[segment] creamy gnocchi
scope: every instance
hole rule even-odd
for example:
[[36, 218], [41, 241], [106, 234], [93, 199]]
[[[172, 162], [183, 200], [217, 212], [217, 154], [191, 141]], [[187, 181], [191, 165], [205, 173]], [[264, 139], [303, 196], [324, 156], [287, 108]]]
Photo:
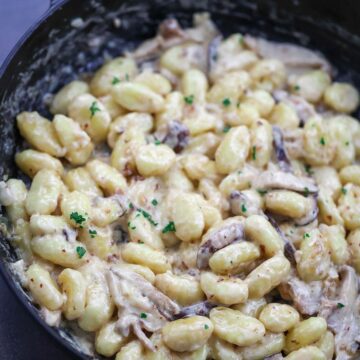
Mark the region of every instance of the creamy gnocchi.
[[17, 269], [23, 268], [22, 283], [48, 323], [54, 326], [68, 324], [94, 336], [93, 352], [116, 360], [131, 359], [261, 360], [354, 359], [360, 356], [359, 272], [360, 268], [360, 123], [351, 115], [359, 106], [359, 93], [351, 84], [334, 81], [329, 63], [316, 53], [295, 45], [275, 43], [241, 33], [223, 37], [206, 14], [195, 14], [193, 28], [183, 29], [175, 19], [164, 20], [156, 37], [145, 42], [133, 51], [105, 63], [90, 79], [71, 81], [54, 94], [50, 107], [52, 120], [36, 112], [23, 112], [17, 116], [17, 127], [28, 146], [16, 154], [15, 161], [20, 170], [32, 180], [29, 187], [19, 178], [0, 182], [0, 200], [11, 223], [12, 241], [20, 257]]

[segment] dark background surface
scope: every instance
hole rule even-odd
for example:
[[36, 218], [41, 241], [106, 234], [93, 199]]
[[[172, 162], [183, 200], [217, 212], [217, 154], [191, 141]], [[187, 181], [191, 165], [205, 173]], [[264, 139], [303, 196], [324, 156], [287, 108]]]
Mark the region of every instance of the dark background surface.
[[[0, 360], [76, 360], [73, 356], [59, 345], [27, 312], [8, 287], [0, 274]], [[0, 13], [1, 17], [0, 26], [0, 65], [16, 42], [27, 29], [45, 12], [49, 5], [49, 0], [0, 0]]]

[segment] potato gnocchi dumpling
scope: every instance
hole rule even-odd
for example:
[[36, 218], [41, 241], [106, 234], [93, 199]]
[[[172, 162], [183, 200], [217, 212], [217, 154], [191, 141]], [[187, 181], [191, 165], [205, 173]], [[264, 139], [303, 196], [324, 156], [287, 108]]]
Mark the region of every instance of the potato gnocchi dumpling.
[[337, 81], [329, 63], [321, 55], [296, 45], [282, 44], [239, 33], [223, 38], [207, 14], [195, 14], [193, 28], [183, 29], [176, 19], [164, 19], [155, 38], [141, 44], [135, 49], [108, 60], [91, 76], [65, 84], [53, 96], [49, 108], [52, 118], [47, 118], [35, 111], [23, 111], [17, 117], [17, 127], [25, 142], [15, 155], [15, 162], [22, 173], [20, 179], [6, 177], [0, 184], [0, 202], [7, 215], [12, 242], [19, 256], [16, 267], [21, 274], [22, 284], [49, 324], [56, 326], [66, 321], [94, 340], [93, 355], [118, 360], [281, 360], [359, 359], [360, 309], [359, 275], [360, 268], [360, 125], [352, 114], [359, 106], [359, 94], [354, 85]]

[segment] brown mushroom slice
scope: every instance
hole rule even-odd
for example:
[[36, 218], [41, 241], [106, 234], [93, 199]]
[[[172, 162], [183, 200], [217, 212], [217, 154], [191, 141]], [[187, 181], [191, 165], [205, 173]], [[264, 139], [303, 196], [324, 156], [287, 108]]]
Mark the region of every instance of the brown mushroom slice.
[[331, 67], [328, 61], [324, 57], [313, 51], [298, 45], [272, 42], [261, 38], [257, 38], [247, 35], [244, 38], [245, 45], [262, 57], [267, 58], [277, 59], [283, 62], [285, 66], [289, 69], [297, 68], [305, 70], [318, 69], [322, 69], [330, 73], [331, 71]]
[[123, 268], [119, 269], [113, 265], [107, 273], [107, 280], [111, 295], [118, 309], [118, 320], [116, 326], [117, 331], [124, 336], [129, 336], [131, 330], [150, 351], [155, 351], [155, 347], [146, 335], [143, 330], [154, 332], [160, 330], [165, 324], [167, 319], [172, 319], [180, 310], [179, 306], [159, 291], [149, 282], [139, 275]]
[[207, 300], [190, 306], [184, 307], [180, 310], [180, 312], [175, 315], [175, 319], [178, 319], [186, 317], [198, 315], [201, 316], [208, 316], [210, 311], [215, 307], [219, 305], [217, 304]]
[[208, 231], [203, 237], [202, 243], [198, 251], [197, 258], [197, 267], [200, 269], [204, 269], [208, 267], [210, 257], [217, 251], [234, 242], [243, 238], [244, 236], [244, 223], [236, 218], [230, 218], [225, 221], [221, 223], [217, 226], [208, 230]]
[[287, 281], [283, 283], [279, 286], [279, 290], [282, 297], [286, 300], [292, 301], [294, 305], [299, 312], [304, 315], [313, 315], [319, 312], [320, 306], [320, 302], [322, 294], [322, 285], [320, 281], [315, 281], [307, 283], [299, 279], [297, 276], [293, 275]]
[[291, 164], [287, 154], [284, 142], [283, 135], [281, 128], [278, 126], [274, 125], [272, 126], [273, 142], [277, 162], [281, 171], [288, 172], [292, 172]]
[[281, 171], [274, 171], [268, 170], [263, 172], [257, 177], [253, 180], [253, 187], [257, 189], [263, 189], [261, 190], [272, 189], [284, 189], [302, 193], [312, 194], [318, 192], [318, 187], [312, 179], [304, 177], [298, 177], [290, 173], [285, 172]]
[[335, 335], [335, 346], [337, 358], [342, 360], [353, 359], [356, 354], [358, 354], [360, 338], [360, 302], [358, 278], [354, 269], [349, 266], [342, 266], [339, 273], [341, 281], [334, 296], [324, 297], [321, 306], [319, 316], [324, 317], [327, 321], [329, 329], [333, 331]]
[[189, 137], [190, 133], [188, 127], [179, 121], [173, 120], [168, 123], [164, 126], [157, 130], [154, 135], [157, 140], [167, 145], [171, 148], [177, 153], [181, 152], [189, 143]]
[[300, 218], [296, 219], [294, 219], [294, 224], [297, 226], [305, 226], [311, 223], [316, 220], [319, 212], [319, 208], [318, 208], [316, 196], [312, 196], [311, 199], [311, 207], [306, 215]]

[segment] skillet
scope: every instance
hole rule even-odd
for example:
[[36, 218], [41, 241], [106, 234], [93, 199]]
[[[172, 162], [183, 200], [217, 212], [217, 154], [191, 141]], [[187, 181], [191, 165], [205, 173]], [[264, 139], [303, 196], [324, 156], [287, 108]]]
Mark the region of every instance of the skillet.
[[[22, 142], [15, 126], [15, 117], [18, 112], [38, 110], [43, 116], [50, 116], [45, 104], [49, 94], [56, 92], [61, 86], [77, 77], [92, 73], [107, 59], [118, 55], [155, 34], [158, 24], [167, 17], [175, 16], [183, 26], [190, 26], [193, 12], [208, 11], [219, 28], [225, 35], [236, 32], [244, 32], [279, 41], [296, 43], [321, 51], [341, 74], [341, 78], [334, 77], [338, 80], [350, 81], [360, 88], [360, 4], [351, 0], [253, 0], [147, 0], [53, 0], [47, 12], [24, 35], [14, 48], [0, 69], [0, 178], [6, 175], [21, 178], [28, 182], [25, 176], [17, 171], [13, 159], [16, 151], [21, 148]], [[33, 305], [9, 269], [9, 265], [17, 260], [17, 256], [8, 241], [6, 231], [2, 231], [0, 242], [0, 272], [17, 297], [40, 324], [60, 342], [82, 359], [92, 359], [82, 352], [71, 332], [64, 329], [55, 329], [46, 325], [40, 317], [37, 308]], [[4, 229], [7, 225], [6, 217], [1, 213], [1, 224]]]

